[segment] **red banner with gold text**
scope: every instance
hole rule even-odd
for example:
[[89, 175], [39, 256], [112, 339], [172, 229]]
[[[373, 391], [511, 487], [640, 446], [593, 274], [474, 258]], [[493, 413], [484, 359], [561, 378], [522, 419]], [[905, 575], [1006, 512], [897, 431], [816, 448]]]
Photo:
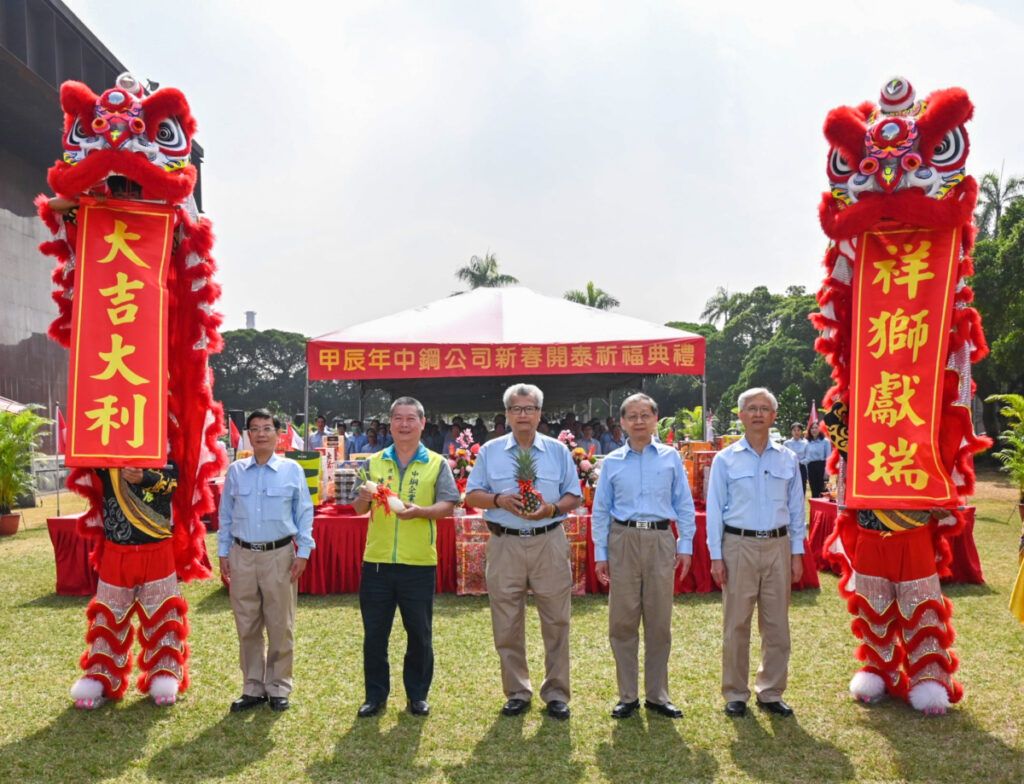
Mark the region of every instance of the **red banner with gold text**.
[[955, 505], [956, 487], [941, 463], [939, 448], [940, 409], [954, 294], [959, 260], [960, 230], [895, 228], [870, 232], [861, 235], [853, 282], [853, 327], [851, 356], [850, 425], [846, 503], [852, 507], [905, 509]]
[[101, 203], [84, 197], [79, 208], [69, 381], [69, 435], [66, 465], [85, 467], [159, 467], [167, 462], [167, 280], [174, 227], [174, 209], [165, 206], [112, 200]]

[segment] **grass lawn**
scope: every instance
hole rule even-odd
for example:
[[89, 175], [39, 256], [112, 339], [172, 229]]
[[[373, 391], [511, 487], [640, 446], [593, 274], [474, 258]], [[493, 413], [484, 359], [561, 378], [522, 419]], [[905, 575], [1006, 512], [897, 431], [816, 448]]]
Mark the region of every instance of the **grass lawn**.
[[[981, 782], [985, 784], [1024, 783], [1024, 630], [1005, 608], [1015, 575], [1018, 530], [1014, 491], [994, 472], [979, 482], [976, 539], [988, 585], [948, 587], [954, 604], [964, 698], [944, 719], [925, 719], [902, 703], [888, 702], [868, 709], [851, 701], [845, 687], [856, 666], [849, 618], [832, 576], [823, 573], [821, 590], [794, 593], [791, 617], [794, 647], [786, 699], [797, 712], [791, 720], [756, 713], [740, 721], [725, 718], [719, 693], [720, 601], [718, 594], [676, 597], [671, 682], [673, 699], [685, 712], [680, 722], [642, 714], [618, 723], [607, 715], [616, 700], [613, 660], [607, 642], [607, 610], [605, 597], [577, 597], [572, 605], [573, 715], [569, 722], [555, 722], [539, 712], [539, 699], [523, 717], [503, 718], [498, 713], [503, 700], [486, 598], [438, 596], [435, 614], [436, 671], [429, 719], [415, 719], [405, 713], [400, 671], [405, 639], [397, 628], [392, 653], [394, 692], [386, 713], [376, 719], [356, 720], [355, 712], [362, 699], [361, 627], [356, 596], [299, 597], [294, 706], [281, 715], [264, 708], [231, 716], [227, 706], [240, 692], [236, 637], [228, 597], [216, 579], [183, 587], [191, 608], [192, 686], [175, 707], [161, 710], [132, 690], [122, 702], [91, 712], [73, 710], [68, 694], [82, 652], [87, 598], [57, 597], [52, 550], [44, 523], [54, 501], [26, 514], [28, 529], [0, 541], [0, 691], [4, 718], [0, 723], [0, 782], [273, 782], [592, 782]], [[527, 631], [536, 689], [542, 677], [542, 650], [536, 614], [531, 608]], [[64, 513], [81, 503], [63, 494]]]

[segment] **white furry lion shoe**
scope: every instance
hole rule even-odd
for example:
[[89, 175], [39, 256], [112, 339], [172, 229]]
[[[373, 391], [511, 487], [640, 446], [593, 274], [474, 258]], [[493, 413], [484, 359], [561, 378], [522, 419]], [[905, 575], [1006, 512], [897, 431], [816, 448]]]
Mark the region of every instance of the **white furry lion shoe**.
[[166, 707], [176, 704], [179, 682], [175, 677], [168, 675], [158, 675], [152, 678], [149, 693], [154, 702], [157, 706]]
[[887, 694], [884, 680], [876, 674], [865, 670], [856, 672], [849, 684], [850, 695], [856, 700], [869, 705], [876, 704], [886, 699]]
[[90, 710], [98, 708], [106, 701], [103, 695], [103, 684], [98, 680], [87, 677], [82, 677], [75, 681], [70, 690], [70, 695], [74, 702], [75, 707], [79, 709]]
[[925, 716], [942, 716], [946, 714], [950, 705], [949, 694], [943, 685], [934, 681], [923, 681], [914, 686], [910, 691], [908, 696], [910, 704], [917, 710], [923, 712]]

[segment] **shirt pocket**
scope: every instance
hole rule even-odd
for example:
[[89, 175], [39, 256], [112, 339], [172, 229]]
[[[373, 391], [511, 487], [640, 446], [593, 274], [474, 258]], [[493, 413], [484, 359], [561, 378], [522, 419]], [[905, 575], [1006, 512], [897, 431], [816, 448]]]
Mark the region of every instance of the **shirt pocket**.
[[251, 519], [251, 514], [254, 508], [255, 496], [251, 487], [237, 487], [232, 494], [233, 503], [232, 510], [232, 518], [239, 521], [247, 521]]
[[744, 463], [737, 465], [730, 465], [728, 469], [728, 497], [725, 504], [728, 508], [743, 500], [749, 503], [751, 499], [757, 499], [757, 491], [754, 466]]
[[773, 466], [766, 473], [765, 479], [767, 487], [768, 498], [774, 503], [779, 503], [786, 506], [788, 500], [790, 483], [795, 475], [795, 468], [791, 465], [784, 466]]
[[298, 485], [286, 485], [275, 487], [268, 487], [265, 492], [266, 498], [264, 513], [264, 519], [269, 522], [290, 522], [292, 517], [292, 502], [298, 490]]
[[658, 468], [644, 477], [644, 487], [645, 495], [653, 501], [661, 505], [667, 505], [670, 509], [672, 506], [672, 488], [674, 473], [672, 466], [658, 466]]
[[[549, 469], [540, 469], [538, 473], [537, 477], [534, 481], [534, 486], [539, 495], [546, 501], [551, 502], [557, 501], [561, 496], [560, 490], [562, 482], [561, 476], [555, 472]], [[581, 491], [577, 487], [577, 495]]]

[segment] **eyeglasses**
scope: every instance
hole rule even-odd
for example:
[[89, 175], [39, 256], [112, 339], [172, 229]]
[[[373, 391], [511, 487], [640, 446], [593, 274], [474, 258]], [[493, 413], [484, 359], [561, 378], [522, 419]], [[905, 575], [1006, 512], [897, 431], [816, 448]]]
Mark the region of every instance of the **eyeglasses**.
[[654, 415], [649, 413], [644, 413], [646, 414], [630, 415], [623, 418], [628, 422], [633, 423], [642, 422], [646, 422], [650, 421], [654, 419]]
[[392, 416], [390, 421], [393, 425], [410, 424], [414, 424], [420, 421], [419, 417], [412, 415], [407, 416]]
[[542, 410], [537, 406], [521, 406], [517, 405], [508, 407], [508, 411], [513, 414], [526, 414], [531, 415]]
[[249, 433], [254, 434], [268, 434], [277, 432], [277, 428], [270, 426], [263, 426], [261, 427], [251, 427], [247, 429]]
[[744, 411], [750, 413], [767, 414], [773, 412], [772, 406], [759, 406], [749, 405], [744, 408]]

